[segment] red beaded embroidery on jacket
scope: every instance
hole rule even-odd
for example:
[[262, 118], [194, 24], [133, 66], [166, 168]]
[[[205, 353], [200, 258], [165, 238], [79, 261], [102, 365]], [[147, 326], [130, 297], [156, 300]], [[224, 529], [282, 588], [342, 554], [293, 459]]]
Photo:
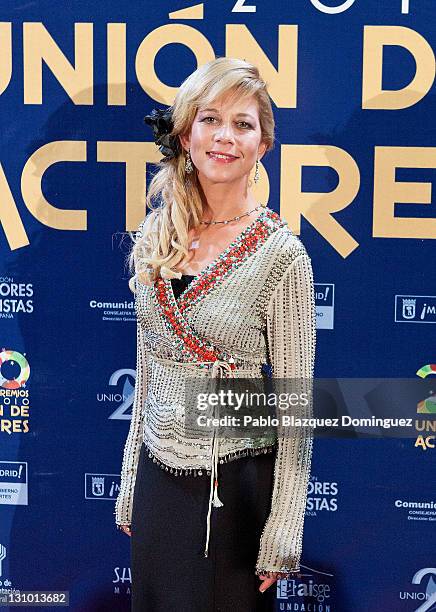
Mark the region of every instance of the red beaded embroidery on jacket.
[[[183, 315], [184, 310], [189, 306], [197, 302], [228, 274], [259, 248], [274, 231], [286, 224], [277, 213], [269, 209], [262, 212], [257, 219], [242, 232], [217, 259], [210, 263], [199, 276], [195, 278], [176, 301], [169, 280], [160, 278], [155, 281], [154, 288], [158, 304], [168, 330], [173, 332], [179, 340], [179, 346], [183, 358], [189, 361], [205, 361], [228, 360], [232, 356], [224, 354], [208, 343], [202, 340], [189, 324]], [[234, 369], [234, 364], [230, 365]]]

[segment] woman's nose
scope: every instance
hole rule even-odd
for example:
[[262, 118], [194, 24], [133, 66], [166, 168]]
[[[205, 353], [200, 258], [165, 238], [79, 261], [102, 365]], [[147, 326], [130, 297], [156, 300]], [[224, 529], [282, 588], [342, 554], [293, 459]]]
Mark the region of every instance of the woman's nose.
[[215, 133], [215, 139], [218, 140], [232, 140], [234, 139], [234, 135], [233, 130], [230, 124], [226, 123], [223, 122], [221, 126], [218, 127]]

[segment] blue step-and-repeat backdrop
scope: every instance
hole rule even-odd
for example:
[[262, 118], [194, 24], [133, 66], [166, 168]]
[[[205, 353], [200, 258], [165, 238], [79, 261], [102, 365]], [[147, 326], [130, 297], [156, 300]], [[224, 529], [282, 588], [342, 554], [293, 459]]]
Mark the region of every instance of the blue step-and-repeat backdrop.
[[[318, 334], [316, 369], [317, 377], [420, 377], [436, 375], [435, 170], [436, 166], [435, 91], [436, 4], [431, 0], [327, 0], [176, 2], [72, 0], [68, 2], [2, 0], [0, 12], [0, 211], [1, 218], [0, 321], [0, 594], [16, 590], [70, 591], [70, 610], [129, 610], [131, 582], [128, 537], [114, 527], [114, 501], [118, 493], [122, 452], [129, 425], [135, 376], [135, 313], [125, 260], [130, 240], [127, 231], [136, 229], [144, 214], [144, 193], [159, 154], [142, 119], [153, 107], [170, 105], [181, 81], [199, 65], [217, 56], [237, 56], [257, 64], [269, 87], [277, 124], [276, 148], [264, 158], [255, 196], [285, 217], [311, 254], [315, 278]], [[305, 528], [301, 579], [277, 583], [277, 610], [319, 612], [428, 612], [436, 610], [435, 499], [435, 421], [430, 413], [412, 415], [416, 435], [402, 438], [316, 439]]]

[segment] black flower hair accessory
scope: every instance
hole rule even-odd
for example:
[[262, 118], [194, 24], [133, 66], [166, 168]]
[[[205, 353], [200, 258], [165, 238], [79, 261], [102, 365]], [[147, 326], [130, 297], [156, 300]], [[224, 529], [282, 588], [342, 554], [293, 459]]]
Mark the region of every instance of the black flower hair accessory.
[[159, 147], [159, 149], [164, 156], [159, 162], [165, 162], [178, 156], [181, 152], [181, 146], [178, 136], [170, 136], [173, 128], [172, 113], [172, 108], [169, 107], [165, 109], [153, 109], [150, 114], [144, 117], [144, 122], [152, 127], [153, 131], [154, 141]]

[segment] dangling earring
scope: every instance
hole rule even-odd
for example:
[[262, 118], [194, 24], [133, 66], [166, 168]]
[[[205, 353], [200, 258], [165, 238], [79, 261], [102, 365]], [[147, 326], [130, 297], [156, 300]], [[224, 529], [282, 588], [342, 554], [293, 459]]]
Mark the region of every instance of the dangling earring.
[[256, 165], [254, 177], [254, 181], [256, 184], [259, 180], [259, 160], [256, 160]]
[[190, 150], [188, 150], [186, 155], [185, 168], [185, 173], [189, 174], [192, 173], [193, 169], [193, 167], [190, 155]]

